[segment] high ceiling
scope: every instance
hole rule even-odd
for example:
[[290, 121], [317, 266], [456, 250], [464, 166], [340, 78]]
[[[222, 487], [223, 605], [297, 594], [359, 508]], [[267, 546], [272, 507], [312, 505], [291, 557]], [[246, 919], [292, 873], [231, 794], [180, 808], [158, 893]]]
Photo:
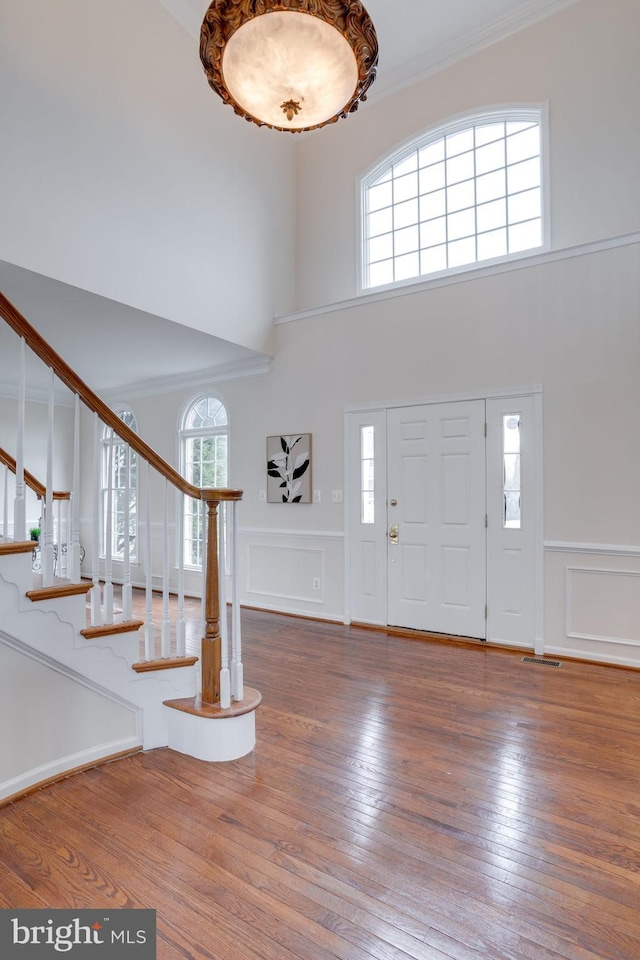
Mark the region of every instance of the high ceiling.
[[[371, 99], [382, 96], [435, 72], [454, 60], [466, 55], [578, 0], [430, 0], [365, 0], [365, 6], [375, 25], [380, 51], [378, 74], [370, 95]], [[202, 21], [209, 4], [208, 0], [159, 0], [194, 38], [198, 37]]]
[[[58, 282], [0, 260], [0, 286], [87, 383], [100, 392], [129, 391], [129, 387], [152, 390], [162, 378], [196, 378], [199, 374], [213, 377], [215, 369], [226, 376], [239, 375], [244, 368], [265, 369], [258, 354], [246, 348]], [[376, 26], [380, 51], [378, 75], [369, 97], [373, 101], [444, 68], [449, 64], [578, 0], [439, 0], [366, 0], [366, 7]], [[158, 0], [165, 13], [156, 8], [158, 15], [166, 17], [167, 11], [193, 39], [195, 58], [198, 35], [209, 0]], [[18, 374], [7, 328], [0, 323], [0, 391], [10, 389]], [[129, 347], [125, 354], [110, 355], [120, 341], [112, 335], [120, 329]], [[89, 321], [91, 325], [91, 350], [87, 349]]]

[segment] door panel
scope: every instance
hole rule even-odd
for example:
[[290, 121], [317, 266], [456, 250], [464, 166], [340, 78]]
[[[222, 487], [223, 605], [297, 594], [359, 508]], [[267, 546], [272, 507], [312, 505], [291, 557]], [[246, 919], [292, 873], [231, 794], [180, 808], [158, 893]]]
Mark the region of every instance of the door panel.
[[399, 537], [388, 540], [388, 623], [398, 626], [481, 638], [485, 638], [485, 598], [486, 594], [484, 400], [393, 408], [387, 411], [387, 489], [389, 500], [387, 524], [397, 524]]

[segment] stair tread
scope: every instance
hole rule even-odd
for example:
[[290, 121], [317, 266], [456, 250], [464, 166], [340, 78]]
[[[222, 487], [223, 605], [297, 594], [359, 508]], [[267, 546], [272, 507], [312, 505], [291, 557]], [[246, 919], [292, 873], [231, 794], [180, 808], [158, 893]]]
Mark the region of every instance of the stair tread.
[[138, 673], [179, 668], [191, 666], [197, 663], [199, 658], [196, 656], [184, 656], [180, 657], [172, 657], [146, 661], [142, 661], [132, 664], [132, 669]]
[[92, 584], [89, 580], [78, 584], [72, 584], [67, 582], [46, 587], [42, 587], [27, 591], [26, 596], [33, 601], [37, 601], [77, 595], [85, 595], [91, 589]]
[[123, 633], [137, 631], [144, 625], [144, 621], [139, 619], [131, 619], [133, 620], [123, 621], [116, 623], [85, 627], [79, 632], [87, 639], [91, 639]]

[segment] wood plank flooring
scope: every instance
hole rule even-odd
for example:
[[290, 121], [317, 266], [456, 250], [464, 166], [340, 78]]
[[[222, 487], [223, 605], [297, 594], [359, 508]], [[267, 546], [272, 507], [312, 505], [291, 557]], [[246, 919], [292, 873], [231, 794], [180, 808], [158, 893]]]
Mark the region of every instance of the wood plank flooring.
[[154, 907], [158, 913], [158, 960], [370, 960], [640, 960], [640, 674], [568, 661], [559, 669], [522, 663], [520, 654], [487, 648], [422, 641], [244, 610], [243, 623], [246, 680], [264, 694], [257, 716], [258, 744], [254, 753], [231, 764], [211, 765], [162, 749], [134, 756], [79, 774], [0, 810], [0, 907]]

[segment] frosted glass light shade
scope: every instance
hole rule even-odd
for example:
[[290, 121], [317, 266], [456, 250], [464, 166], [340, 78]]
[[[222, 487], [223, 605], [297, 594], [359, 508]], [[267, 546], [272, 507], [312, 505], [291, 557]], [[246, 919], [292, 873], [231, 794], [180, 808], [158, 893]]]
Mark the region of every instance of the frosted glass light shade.
[[258, 124], [295, 132], [312, 129], [346, 116], [356, 109], [375, 77], [378, 51], [375, 29], [362, 4], [352, 0], [215, 0], [206, 12], [201, 32], [200, 54], [210, 86], [240, 115]]
[[[223, 54], [222, 69], [225, 82], [232, 96], [249, 114], [262, 120], [268, 125], [298, 129], [321, 124], [340, 112], [355, 93], [358, 80], [357, 63], [352, 49], [346, 39], [332, 26], [319, 18], [298, 12], [276, 12], [250, 20], [232, 35]], [[289, 108], [291, 119], [287, 117], [286, 104], [296, 105]]]

